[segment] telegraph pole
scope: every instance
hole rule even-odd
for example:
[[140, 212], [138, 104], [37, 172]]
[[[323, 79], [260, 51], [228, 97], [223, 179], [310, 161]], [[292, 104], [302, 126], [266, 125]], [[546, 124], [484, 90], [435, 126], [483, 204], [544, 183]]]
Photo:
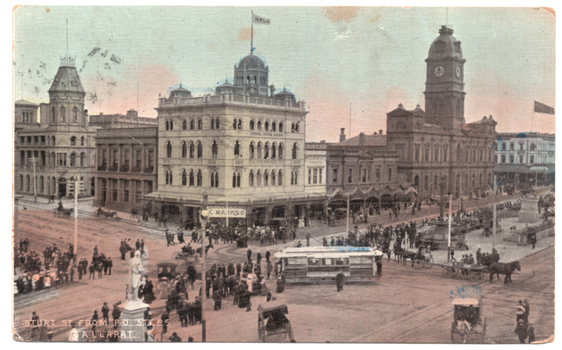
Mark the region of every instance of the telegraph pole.
[[206, 321], [204, 315], [204, 309], [206, 293], [206, 263], [205, 240], [206, 226], [208, 214], [207, 206], [208, 204], [208, 196], [206, 188], [203, 193], [203, 201], [201, 214], [202, 220], [202, 248], [201, 254], [203, 255], [202, 260], [202, 272], [201, 303], [201, 314], [202, 336], [202, 342], [206, 342]]
[[79, 175], [76, 175], [74, 179], [75, 181], [74, 198], [75, 196], [75, 207], [74, 234], [74, 252], [73, 250], [74, 257], [74, 261], [76, 261], [77, 252], [78, 232], [78, 199], [79, 183], [79, 179], [80, 179]]

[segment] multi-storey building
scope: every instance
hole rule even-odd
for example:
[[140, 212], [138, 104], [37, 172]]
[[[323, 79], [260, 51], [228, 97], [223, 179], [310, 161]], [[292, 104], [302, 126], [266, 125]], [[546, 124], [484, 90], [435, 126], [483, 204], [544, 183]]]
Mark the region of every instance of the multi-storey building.
[[484, 117], [480, 120], [466, 124], [464, 112], [465, 93], [464, 88], [464, 60], [460, 41], [453, 37], [453, 30], [445, 26], [440, 29], [439, 35], [431, 45], [426, 63], [427, 77], [426, 81], [425, 102], [426, 111], [422, 110], [419, 105], [413, 110], [407, 110], [402, 105], [387, 114], [387, 134], [389, 150], [398, 152], [398, 173], [404, 174], [407, 182], [413, 183], [422, 197], [440, 194], [442, 185], [444, 194], [465, 195], [487, 189], [492, 185], [494, 168], [493, 155], [493, 146], [496, 135], [495, 128], [497, 124], [492, 117]]
[[146, 126], [118, 128], [114, 127], [98, 129], [96, 140], [96, 153], [98, 154], [96, 171], [94, 172], [96, 193], [93, 205], [121, 211], [129, 211], [135, 207], [141, 215], [141, 209], [146, 209], [141, 202], [144, 196], [156, 190], [157, 184], [158, 136], [158, 128]]
[[497, 137], [496, 147], [495, 153], [496, 173], [502, 183], [506, 183], [517, 184], [523, 182], [530, 182], [534, 184], [541, 182], [554, 182], [555, 170], [555, 135], [542, 133], [530, 132], [525, 132], [521, 133], [499, 133]]
[[69, 57], [65, 57], [60, 60], [60, 65], [49, 91], [49, 103], [42, 103], [38, 106], [23, 100], [17, 101], [15, 105], [16, 132], [15, 137], [15, 192], [22, 194], [32, 194], [37, 193], [38, 196], [47, 196], [64, 197], [72, 194], [76, 175], [83, 183], [79, 196], [89, 196], [94, 194], [92, 171], [95, 154], [95, 129], [89, 126], [87, 112], [84, 108], [85, 93], [75, 66], [75, 60]]
[[169, 97], [159, 98], [158, 110], [158, 190], [145, 198], [152, 203], [153, 209], [170, 218], [180, 217], [184, 220], [198, 220], [204, 192], [208, 194], [209, 206], [232, 207], [247, 209], [247, 223], [264, 223], [275, 217], [307, 215], [307, 207], [314, 199], [305, 194], [304, 148], [305, 144], [305, 102], [296, 101], [293, 94], [284, 90], [276, 94], [274, 86], [268, 84], [269, 69], [258, 56], [250, 54], [235, 64], [233, 85], [227, 82], [217, 87], [214, 94], [194, 98], [189, 91], [182, 87], [172, 91]]
[[133, 109], [128, 110], [126, 115], [118, 114], [105, 114], [101, 113], [98, 115], [90, 115], [89, 125], [98, 128], [98, 127], [105, 128], [133, 128], [147, 126], [157, 126], [157, 119], [155, 118], [139, 117], [137, 111]]

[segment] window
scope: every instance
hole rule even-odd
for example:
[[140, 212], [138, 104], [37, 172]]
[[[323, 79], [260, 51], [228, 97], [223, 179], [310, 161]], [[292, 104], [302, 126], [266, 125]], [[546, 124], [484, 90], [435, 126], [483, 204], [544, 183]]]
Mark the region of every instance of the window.
[[463, 161], [462, 160], [462, 151], [460, 143], [458, 146], [457, 144], [457, 155], [456, 153], [457, 162]]
[[269, 175], [267, 170], [265, 170], [264, 173], [264, 186], [268, 186], [269, 184]]
[[348, 168], [348, 183], [352, 183], [352, 178], [353, 170], [352, 168]]
[[85, 165], [85, 154], [83, 151], [80, 155], [80, 167], [84, 167]]
[[65, 122], [66, 114], [66, 109], [63, 105], [60, 109], [60, 120], [61, 122]]
[[240, 173], [237, 171], [236, 170], [233, 174], [232, 180], [233, 188], [239, 188], [240, 186]]
[[75, 106], [73, 109], [73, 122], [78, 122], [78, 110]]
[[211, 129], [215, 129], [215, 120], [213, 119], [211, 119]]
[[264, 146], [264, 159], [268, 159], [269, 157], [269, 142], [266, 142]]
[[392, 168], [389, 168], [388, 171], [388, 181], [391, 182], [392, 180]]
[[501, 163], [506, 163], [506, 155], [501, 155]]
[[275, 159], [276, 157], [276, 152], [277, 146], [275, 142], [274, 142], [271, 147], [271, 159]]
[[437, 100], [434, 105], [435, 112], [434, 115], [439, 118], [443, 117], [444, 107], [443, 103], [439, 100]]
[[169, 130], [169, 122], [167, 119], [165, 122], [165, 130]]
[[255, 148], [253, 140], [250, 144], [249, 148], [250, 158], [250, 159], [254, 159], [254, 154]]
[[255, 124], [254, 120], [251, 120], [250, 123], [250, 130], [254, 130], [255, 126]]
[[250, 170], [249, 177], [249, 186], [252, 187], [254, 186], [254, 175], [253, 170]]
[[264, 127], [265, 131], [269, 131], [269, 123], [267, 120], [264, 125]]
[[262, 159], [262, 145], [261, 140], [259, 143], [258, 141], [257, 150], [257, 159]]
[[278, 158], [281, 159], [283, 159], [283, 146], [282, 142], [279, 146]]
[[443, 161], [446, 162], [448, 161], [448, 147], [447, 145], [443, 145]]
[[297, 159], [297, 143], [295, 143], [293, 144], [292, 155], [292, 159]]
[[195, 146], [193, 142], [191, 141], [189, 141], [189, 158], [193, 159], [194, 157], [195, 159]]
[[276, 123], [274, 122], [272, 122], [271, 127], [271, 131], [275, 132], [276, 130]]
[[212, 171], [210, 175], [210, 179], [211, 187], [219, 188], [219, 182], [218, 173], [215, 169], [215, 171]]
[[170, 130], [173, 130], [173, 120], [171, 120], [170, 123]]
[[197, 186], [201, 187], [202, 185], [202, 172], [199, 168], [197, 175]]
[[532, 143], [530, 146], [530, 150], [533, 151], [535, 151], [537, 148], [536, 144]]
[[420, 145], [417, 144], [413, 147], [415, 147], [415, 161], [419, 161], [420, 159]]
[[362, 168], [362, 172], [361, 177], [363, 183], [366, 183], [367, 181], [367, 170], [366, 168]]
[[199, 140], [197, 143], [197, 158], [202, 158], [203, 156], [203, 149], [202, 144]]
[[283, 184], [283, 179], [282, 181], [283, 177], [282, 170], [279, 170], [278, 175], [278, 186], [282, 186]]
[[185, 169], [183, 169], [182, 172], [182, 185], [185, 186], [187, 185], [187, 173]]
[[26, 177], [26, 191], [30, 191], [30, 177], [28, 174]]
[[44, 180], [43, 176], [40, 176], [39, 179], [39, 192], [44, 192]]
[[182, 128], [183, 130], [187, 130], [187, 120], [183, 120], [182, 124]]
[[509, 160], [510, 158], [510, 163], [512, 163], [513, 165], [514, 161], [514, 155], [510, 155]]
[[534, 164], [534, 155], [530, 155], [530, 163], [533, 164]]
[[257, 130], [260, 131], [262, 130], [262, 125], [261, 121], [258, 121], [257, 126]]
[[311, 184], [312, 183], [311, 180], [312, 169], [310, 167], [308, 170], [308, 184]]
[[23, 175], [20, 175], [19, 180], [20, 178], [20, 190], [23, 191], [24, 185], [24, 179]]
[[313, 169], [313, 184], [317, 184], [318, 182], [318, 169]]
[[260, 187], [261, 185], [261, 173], [259, 169], [257, 172], [256, 178], [257, 186]]
[[215, 120], [215, 129], [220, 129], [220, 120], [221, 119], [217, 118]]
[[25, 138], [26, 137], [22, 136], [20, 138], [20, 144], [25, 144]]
[[337, 183], [338, 181], [338, 169], [332, 169], [332, 179], [333, 183]]
[[513, 142], [511, 143], [510, 144], [510, 150], [515, 150], [515, 146]]
[[519, 144], [520, 146], [520, 150], [524, 150], [524, 145], [521, 141]]
[[236, 141], [234, 147], [234, 156], [235, 158], [239, 158], [240, 156], [240, 146], [239, 141]]
[[197, 124], [198, 130], [202, 130], [203, 128], [203, 123], [202, 119], [198, 119]]
[[195, 122], [192, 118], [190, 121], [190, 130], [195, 130]]
[[283, 124], [281, 121], [279, 124], [279, 132], [283, 132]]
[[167, 141], [166, 151], [167, 155], [167, 158], [171, 158], [172, 156], [172, 146], [170, 141]]
[[125, 202], [129, 202], [129, 182], [128, 180], [124, 180], [123, 183], [123, 201]]
[[521, 154], [519, 157], [519, 163], [523, 163], [523, 157]]
[[271, 172], [271, 185], [274, 186], [276, 185], [276, 173], [273, 169]]
[[185, 141], [183, 141], [182, 144], [182, 158], [187, 158], [187, 145]]
[[84, 146], [84, 143], [85, 139], [82, 135], [81, 140], [81, 146]]
[[165, 172], [165, 184], [171, 184], [173, 183], [173, 179], [172, 170], [170, 169], [166, 169]]
[[218, 146], [216, 141], [214, 139], [212, 146], [212, 158], [215, 159], [217, 158], [218, 154]]
[[439, 145], [435, 144], [434, 147], [434, 161], [439, 161]]
[[72, 146], [76, 146], [76, 137], [74, 136], [72, 136], [70, 140], [71, 147]]
[[189, 186], [194, 186], [195, 180], [194, 172], [191, 168], [189, 176]]
[[430, 149], [429, 145], [425, 145], [424, 154], [424, 160], [427, 162], [429, 162], [430, 154]]

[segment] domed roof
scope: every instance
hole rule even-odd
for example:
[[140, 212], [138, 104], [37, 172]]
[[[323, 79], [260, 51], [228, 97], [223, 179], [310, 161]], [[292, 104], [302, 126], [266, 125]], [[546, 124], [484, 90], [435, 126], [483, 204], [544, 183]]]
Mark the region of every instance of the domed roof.
[[247, 69], [265, 69], [265, 64], [258, 56], [251, 54], [243, 58], [239, 61], [238, 68], [243, 68], [245, 64]]
[[430, 47], [429, 52], [428, 59], [442, 59], [447, 57], [451, 57], [463, 60], [462, 53], [461, 42], [456, 39], [453, 35], [453, 30], [443, 25], [439, 31], [439, 36], [433, 42]]
[[184, 88], [181, 83], [180, 83], [179, 87], [175, 89], [171, 90], [170, 97], [170, 98], [175, 97], [183, 98], [187, 98], [191, 97], [191, 92], [187, 89]]

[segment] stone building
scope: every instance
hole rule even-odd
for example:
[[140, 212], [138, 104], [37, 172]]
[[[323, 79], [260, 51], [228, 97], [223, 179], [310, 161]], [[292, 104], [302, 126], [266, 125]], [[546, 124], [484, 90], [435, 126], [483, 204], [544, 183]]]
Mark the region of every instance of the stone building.
[[498, 133], [494, 158], [496, 165], [496, 173], [501, 183], [513, 184], [517, 185], [523, 182], [529, 182], [533, 184], [546, 183], [550, 183], [555, 181], [555, 135], [535, 132], [526, 132], [522, 133]]
[[98, 129], [96, 139], [96, 152], [98, 156], [96, 169], [94, 173], [95, 181], [96, 195], [94, 199], [93, 206], [128, 212], [135, 207], [140, 212], [143, 207], [142, 200], [145, 195], [151, 193], [157, 189], [158, 131], [157, 127], [146, 126], [118, 128], [113, 123], [113, 127]]
[[469, 123], [465, 122], [464, 105], [465, 97], [464, 84], [465, 60], [462, 53], [461, 42], [454, 37], [452, 29], [442, 26], [437, 37], [431, 45], [426, 63], [425, 112], [419, 105], [412, 110], [408, 110], [401, 104], [394, 110], [387, 114], [387, 136], [388, 150], [396, 153], [398, 157], [397, 172], [405, 176], [406, 181], [413, 183], [422, 198], [440, 194], [442, 185], [445, 195], [449, 193], [459, 195], [477, 194], [493, 185], [494, 164], [493, 159], [493, 146], [496, 135], [495, 128], [497, 124], [491, 116]]
[[128, 110], [126, 115], [118, 114], [108, 114], [90, 115], [89, 125], [98, 128], [132, 128], [146, 126], [157, 126], [157, 119], [155, 118], [139, 117], [137, 111], [133, 109]]
[[313, 198], [305, 195], [305, 117], [307, 113], [304, 102], [296, 100], [293, 94], [285, 90], [276, 94], [274, 85], [269, 85], [269, 69], [259, 57], [250, 53], [234, 66], [234, 81], [217, 86], [214, 93], [200, 97], [193, 97], [190, 91], [181, 86], [171, 92], [169, 97], [160, 97], [158, 107], [158, 187], [157, 191], [145, 197], [154, 210], [171, 219], [180, 218], [185, 221], [198, 221], [204, 191], [208, 194], [209, 206], [247, 209], [246, 223], [266, 223], [274, 217], [289, 217], [306, 215]]
[[[95, 129], [88, 125], [88, 116], [84, 106], [85, 93], [75, 66], [75, 60], [69, 56], [60, 59], [60, 65], [49, 91], [49, 102], [38, 105], [23, 100], [15, 101], [15, 192], [21, 194], [35, 194], [35, 189], [38, 196], [53, 196], [58, 197], [73, 196], [74, 180], [77, 175], [83, 183], [79, 196], [95, 195], [92, 173], [95, 155]], [[34, 168], [33, 159], [37, 160]]]

